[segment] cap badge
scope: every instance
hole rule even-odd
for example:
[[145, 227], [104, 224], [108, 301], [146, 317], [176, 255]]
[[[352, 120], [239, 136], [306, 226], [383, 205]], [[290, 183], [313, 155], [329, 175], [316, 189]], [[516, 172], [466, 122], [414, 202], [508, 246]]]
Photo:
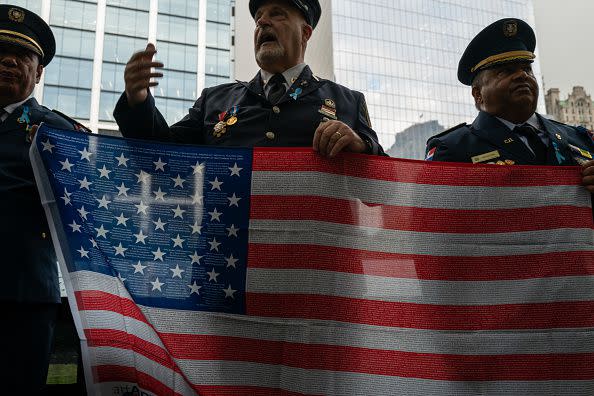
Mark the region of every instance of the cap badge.
[[23, 22], [25, 18], [25, 14], [23, 10], [16, 8], [10, 8], [8, 12], [8, 15], [9, 19], [15, 22], [21, 23]]
[[509, 38], [512, 37], [516, 36], [518, 32], [518, 26], [516, 21], [508, 21], [504, 23], [503, 30], [504, 35]]

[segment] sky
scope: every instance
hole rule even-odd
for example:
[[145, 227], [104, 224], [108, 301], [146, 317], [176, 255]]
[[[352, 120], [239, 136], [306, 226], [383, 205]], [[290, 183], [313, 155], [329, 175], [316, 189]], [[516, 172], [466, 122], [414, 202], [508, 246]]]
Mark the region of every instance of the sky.
[[594, 97], [594, 0], [533, 0], [535, 13], [537, 43], [542, 73], [546, 89], [557, 88], [561, 89], [561, 97], [566, 98], [573, 86], [584, 86], [587, 93]]

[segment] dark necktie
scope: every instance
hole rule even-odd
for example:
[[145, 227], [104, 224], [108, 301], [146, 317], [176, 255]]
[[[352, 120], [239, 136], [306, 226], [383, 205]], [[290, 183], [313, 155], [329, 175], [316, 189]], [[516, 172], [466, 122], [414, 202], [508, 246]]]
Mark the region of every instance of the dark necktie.
[[268, 83], [270, 86], [270, 90], [268, 94], [268, 99], [272, 104], [276, 104], [284, 95], [286, 92], [285, 85], [284, 87], [285, 80], [282, 74], [275, 74]]
[[539, 136], [537, 130], [529, 124], [525, 124], [514, 128], [514, 132], [521, 136], [527, 137], [528, 144], [534, 153], [535, 159], [538, 164], [546, 164], [547, 160], [547, 147]]

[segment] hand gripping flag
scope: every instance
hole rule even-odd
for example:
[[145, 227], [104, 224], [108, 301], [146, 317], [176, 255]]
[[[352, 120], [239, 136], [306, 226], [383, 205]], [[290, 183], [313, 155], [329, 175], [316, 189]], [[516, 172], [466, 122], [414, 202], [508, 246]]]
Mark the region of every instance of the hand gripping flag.
[[83, 348], [88, 394], [173, 395], [585, 395], [594, 393], [594, 235], [590, 194], [581, 186], [578, 167], [507, 167], [422, 162], [349, 154], [327, 161], [308, 149], [228, 149], [170, 145], [55, 130], [44, 126], [38, 131], [31, 154]]

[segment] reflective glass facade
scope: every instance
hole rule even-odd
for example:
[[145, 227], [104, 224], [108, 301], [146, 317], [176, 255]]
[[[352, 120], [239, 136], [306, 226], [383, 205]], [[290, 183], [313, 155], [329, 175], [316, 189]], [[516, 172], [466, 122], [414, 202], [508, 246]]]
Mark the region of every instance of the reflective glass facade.
[[115, 104], [124, 89], [124, 68], [133, 53], [146, 47], [148, 41], [156, 43], [158, 52], [156, 59], [165, 63], [164, 77], [153, 91], [157, 105], [169, 123], [176, 122], [184, 116], [197, 98], [203, 88], [232, 80], [231, 55], [232, 0], [0, 0], [0, 4], [4, 3], [19, 5], [33, 11], [49, 22], [55, 35], [57, 47], [56, 56], [45, 72], [43, 80], [36, 90], [36, 95], [42, 104], [50, 108], [55, 108], [81, 121], [95, 131], [117, 129], [112, 115]]
[[[487, 0], [481, 1], [457, 0], [332, 0], [332, 12], [335, 81], [365, 93], [374, 129], [378, 132], [384, 148], [388, 149], [394, 144], [396, 134], [416, 125], [436, 121], [433, 125], [440, 125], [447, 128], [463, 122], [471, 122], [477, 114], [469, 87], [463, 85], [457, 81], [457, 66], [461, 55], [472, 38], [482, 29], [496, 20], [507, 17], [519, 17], [534, 26], [534, 20], [532, 0]], [[419, 139], [417, 151], [422, 155], [425, 145], [424, 139]], [[538, 59], [534, 66], [536, 74], [540, 74]]]

